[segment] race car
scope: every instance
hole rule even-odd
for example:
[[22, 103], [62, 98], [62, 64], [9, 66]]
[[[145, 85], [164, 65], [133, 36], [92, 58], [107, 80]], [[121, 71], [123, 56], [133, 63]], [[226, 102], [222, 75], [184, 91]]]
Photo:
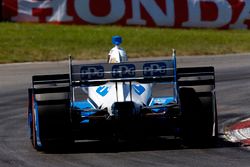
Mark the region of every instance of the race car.
[[35, 149], [42, 150], [49, 148], [52, 143], [72, 143], [78, 140], [89, 140], [89, 139], [110, 141], [116, 139], [135, 139], [142, 136], [162, 136], [173, 135], [179, 137], [188, 143], [207, 143], [214, 140], [218, 135], [217, 114], [215, 88], [215, 78], [214, 67], [199, 67], [177, 68], [175, 49], [173, 51], [172, 58], [160, 60], [111, 63], [81, 64], [73, 63], [72, 59], [69, 60], [69, 73], [65, 74], [45, 75], [36, 75], [32, 77], [32, 87], [28, 89], [29, 100], [28, 115], [28, 122], [30, 133], [30, 138]]

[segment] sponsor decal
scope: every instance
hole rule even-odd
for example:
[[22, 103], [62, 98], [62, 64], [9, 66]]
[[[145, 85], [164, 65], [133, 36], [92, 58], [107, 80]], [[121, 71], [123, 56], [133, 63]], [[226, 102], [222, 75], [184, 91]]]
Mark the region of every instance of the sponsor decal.
[[158, 62], [156, 63], [147, 63], [143, 65], [143, 74], [145, 77], [154, 76], [166, 76], [168, 73], [168, 71], [166, 63], [162, 62]]
[[103, 79], [104, 77], [104, 68], [101, 66], [84, 66], [82, 67], [81, 67], [80, 71], [81, 75], [81, 79], [83, 80], [96, 79]]
[[133, 85], [133, 88], [138, 95], [142, 95], [145, 91], [145, 88], [141, 85]]
[[105, 96], [108, 94], [109, 90], [110, 87], [108, 86], [99, 86], [96, 91], [98, 94], [104, 97]]
[[118, 65], [113, 65], [112, 68], [112, 77], [115, 78], [128, 78], [135, 77], [135, 69], [136, 69], [134, 64], [120, 64], [122, 65], [116, 64]]

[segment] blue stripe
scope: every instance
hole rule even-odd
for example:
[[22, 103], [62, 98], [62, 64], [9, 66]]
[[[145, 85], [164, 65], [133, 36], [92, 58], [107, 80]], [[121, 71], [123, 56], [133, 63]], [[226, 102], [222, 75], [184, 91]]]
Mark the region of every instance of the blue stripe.
[[89, 123], [89, 119], [86, 119], [80, 122], [83, 124], [88, 124]]
[[35, 120], [35, 125], [36, 137], [35, 135], [36, 139], [36, 143], [38, 147], [42, 147], [42, 144], [40, 138], [40, 134], [39, 119], [39, 115], [37, 114], [39, 114], [38, 110], [38, 106], [36, 101], [34, 98], [34, 106], [35, 118], [34, 122]]
[[[152, 98], [151, 102], [150, 102], [149, 106], [160, 105], [166, 105], [174, 101], [174, 97], [158, 97], [156, 98]], [[161, 107], [163, 108], [152, 109], [153, 112], [157, 112], [156, 113], [165, 111], [167, 108], [165, 107]]]
[[81, 117], [88, 117], [96, 113], [98, 111], [86, 111], [88, 112], [84, 111], [82, 112], [81, 113]]
[[94, 110], [94, 106], [87, 100], [83, 100], [85, 101], [80, 101], [74, 102], [71, 104], [73, 108], [84, 109], [92, 109], [93, 108]]

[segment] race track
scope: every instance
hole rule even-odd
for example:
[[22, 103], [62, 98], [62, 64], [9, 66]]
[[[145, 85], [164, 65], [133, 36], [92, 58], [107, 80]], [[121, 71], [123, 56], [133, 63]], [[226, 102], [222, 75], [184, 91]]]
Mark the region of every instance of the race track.
[[239, 144], [235, 144], [225, 141], [223, 137], [224, 128], [229, 125], [240, 120], [250, 117], [250, 56], [246, 55], [226, 55], [228, 56], [196, 57], [178, 57], [178, 67], [209, 65], [215, 66], [216, 70], [216, 83], [219, 123], [220, 139], [216, 147], [212, 148], [189, 148], [185, 147], [177, 140], [171, 138], [163, 139], [154, 139], [137, 143], [122, 143], [113, 148], [109, 146], [105, 146], [98, 142], [86, 142], [76, 143], [71, 149], [46, 153], [38, 152], [33, 149], [29, 139], [26, 121], [27, 97], [27, 89], [31, 84], [31, 76], [35, 74], [62, 73], [67, 72], [68, 65], [67, 62], [47, 63], [30, 63], [7, 65], [0, 65], [0, 148], [0, 167], [28, 167], [32, 166], [39, 167], [86, 167], [84, 166], [93, 167], [113, 167], [122, 166], [126, 167], [141, 166], [145, 167], [149, 166], [184, 167], [202, 167], [206, 166], [223, 167], [250, 167], [250, 153], [246, 147], [240, 147]]

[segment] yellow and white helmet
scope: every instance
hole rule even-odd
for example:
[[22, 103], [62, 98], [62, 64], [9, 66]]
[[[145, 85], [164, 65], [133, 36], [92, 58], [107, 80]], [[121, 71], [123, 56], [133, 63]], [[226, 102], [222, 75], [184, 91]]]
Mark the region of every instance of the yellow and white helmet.
[[119, 46], [122, 42], [122, 38], [119, 36], [113, 36], [112, 39], [112, 43], [116, 46], [112, 48], [109, 53], [108, 63], [114, 63], [127, 62], [128, 60], [127, 54], [126, 53], [124, 49]]

